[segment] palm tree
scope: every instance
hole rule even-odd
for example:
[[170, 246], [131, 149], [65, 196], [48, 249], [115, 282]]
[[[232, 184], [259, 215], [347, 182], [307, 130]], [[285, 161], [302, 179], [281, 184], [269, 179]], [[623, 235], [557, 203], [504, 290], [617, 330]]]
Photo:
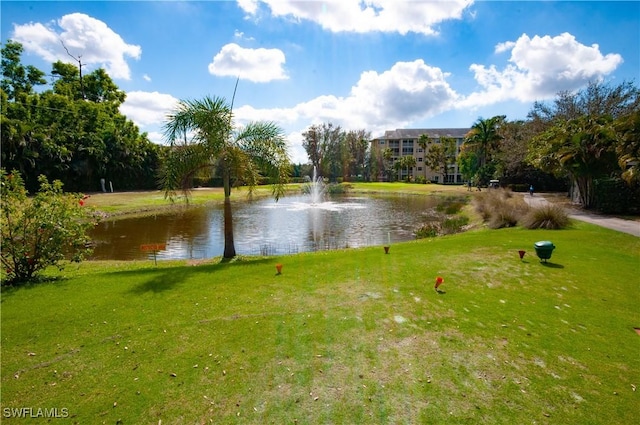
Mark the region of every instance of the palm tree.
[[478, 161], [478, 168], [481, 169], [485, 166], [492, 152], [496, 149], [498, 143], [502, 138], [498, 131], [500, 125], [504, 120], [506, 116], [496, 116], [488, 119], [479, 118], [472, 126], [470, 130], [465, 137], [465, 144], [477, 153]]
[[228, 105], [225, 99], [217, 97], [206, 97], [201, 100], [180, 101], [176, 108], [167, 118], [164, 128], [164, 135], [171, 145], [170, 152], [165, 160], [160, 172], [160, 182], [166, 197], [173, 198], [176, 190], [181, 190], [187, 200], [193, 177], [218, 173], [222, 178], [224, 190], [224, 230], [225, 242], [223, 258], [230, 259], [236, 255], [234, 244], [232, 212], [230, 198], [232, 186], [248, 185], [250, 194], [262, 177], [267, 176], [273, 184], [273, 195], [277, 201], [282, 195], [290, 173], [290, 162], [283, 130], [271, 122], [252, 122], [243, 127], [234, 128], [232, 106]]

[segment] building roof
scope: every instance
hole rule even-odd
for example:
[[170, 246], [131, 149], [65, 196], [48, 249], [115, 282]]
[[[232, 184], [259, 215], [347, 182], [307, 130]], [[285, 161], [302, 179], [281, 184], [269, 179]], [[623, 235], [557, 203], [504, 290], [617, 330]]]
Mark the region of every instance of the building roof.
[[470, 128], [452, 128], [436, 129], [430, 128], [432, 129], [405, 129], [387, 130], [384, 135], [376, 138], [373, 140], [378, 140], [383, 139], [387, 140], [392, 139], [416, 139], [425, 134], [432, 138], [446, 137], [459, 138], [464, 138], [466, 134], [470, 131]]

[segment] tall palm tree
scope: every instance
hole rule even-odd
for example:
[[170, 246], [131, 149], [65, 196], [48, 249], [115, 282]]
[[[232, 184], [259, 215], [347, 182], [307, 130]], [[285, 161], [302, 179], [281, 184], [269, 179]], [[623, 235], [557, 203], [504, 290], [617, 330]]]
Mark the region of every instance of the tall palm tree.
[[479, 118], [472, 126], [470, 131], [465, 135], [465, 144], [477, 153], [479, 169], [483, 168], [486, 164], [492, 152], [496, 149], [498, 143], [502, 138], [499, 132], [499, 126], [504, 120], [506, 116], [497, 116], [487, 119]]
[[290, 173], [290, 162], [283, 130], [272, 122], [252, 122], [243, 127], [234, 128], [232, 108], [223, 97], [206, 97], [201, 100], [181, 101], [173, 112], [168, 116], [164, 126], [164, 135], [171, 145], [170, 153], [165, 160], [160, 172], [160, 182], [166, 197], [173, 198], [177, 189], [188, 196], [193, 177], [218, 173], [222, 178], [224, 190], [224, 230], [225, 242], [223, 258], [230, 259], [236, 255], [233, 234], [233, 225], [230, 195], [232, 186], [246, 184], [251, 192], [263, 176], [268, 177], [273, 184], [273, 195], [277, 201], [282, 195]]

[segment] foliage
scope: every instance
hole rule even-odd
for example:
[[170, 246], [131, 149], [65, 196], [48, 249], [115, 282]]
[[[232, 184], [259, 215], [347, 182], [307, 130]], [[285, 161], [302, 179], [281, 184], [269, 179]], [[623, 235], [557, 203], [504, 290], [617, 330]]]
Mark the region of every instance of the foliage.
[[623, 171], [620, 177], [632, 187], [640, 185], [640, 109], [622, 117], [615, 124], [617, 133], [618, 141], [616, 148], [616, 152], [618, 156], [618, 164]]
[[6, 280], [2, 284], [18, 284], [34, 280], [40, 272], [50, 266], [60, 266], [65, 259], [75, 262], [81, 262], [92, 250], [88, 248], [89, 238], [86, 233], [94, 224], [91, 214], [84, 207], [83, 195], [63, 193], [61, 181], [55, 181], [50, 184], [44, 175], [39, 177], [40, 191], [32, 198], [28, 198], [22, 178], [17, 170], [8, 175], [4, 170], [0, 170], [0, 184], [2, 203], [2, 209], [0, 226], [2, 241], [2, 265], [6, 273]]
[[82, 191], [97, 191], [101, 189], [100, 178], [113, 183], [116, 190], [156, 188], [156, 170], [162, 154], [162, 148], [150, 142], [146, 134], [140, 134], [138, 127], [120, 113], [118, 108], [125, 99], [125, 93], [119, 89], [103, 69], [98, 69], [80, 78], [78, 68], [73, 65], [57, 62], [52, 65], [52, 75], [57, 78], [50, 89], [37, 93], [33, 91], [34, 84], [45, 84], [42, 72], [32, 67], [24, 67], [20, 62], [21, 44], [8, 41], [2, 49], [1, 131], [1, 156], [3, 168], [19, 170], [28, 190], [35, 191], [38, 187], [38, 176], [43, 173], [51, 179], [61, 180], [67, 190]]
[[566, 228], [569, 224], [569, 217], [562, 206], [552, 204], [548, 204], [543, 206], [531, 208], [527, 214], [520, 220], [523, 227], [529, 229], [547, 229], [554, 230]]
[[369, 170], [371, 166], [371, 155], [376, 155], [369, 152], [371, 133], [363, 129], [345, 131], [340, 127], [330, 122], [311, 125], [303, 134], [303, 140], [302, 144], [312, 165], [316, 167], [319, 174], [328, 177], [332, 182], [336, 182], [340, 177], [345, 181], [350, 181], [352, 176], [360, 176], [368, 178]]
[[592, 82], [584, 89], [574, 92], [560, 92], [552, 104], [536, 102], [529, 114], [529, 121], [536, 130], [537, 136], [533, 138], [527, 160], [537, 168], [560, 175], [569, 175], [580, 200], [584, 208], [593, 208], [596, 196], [593, 186], [594, 178], [612, 175], [620, 175], [628, 184], [633, 184], [638, 172], [637, 158], [640, 150], [638, 142], [640, 105], [640, 90], [632, 82], [624, 82], [614, 86], [599, 82]]
[[595, 206], [598, 210], [607, 214], [622, 213], [640, 213], [640, 184], [634, 184], [630, 187], [626, 182], [619, 178], [603, 178], [594, 180], [595, 202]]
[[451, 234], [460, 232], [469, 222], [469, 218], [464, 215], [457, 215], [452, 217], [448, 217], [443, 221], [441, 226], [441, 230], [443, 234]]
[[615, 169], [616, 163], [614, 153], [614, 145], [616, 137], [611, 118], [607, 116], [581, 116], [581, 117], [558, 123], [533, 139], [530, 159], [533, 164], [544, 170], [556, 173], [562, 171], [568, 173], [577, 186], [581, 203], [586, 208], [594, 207], [595, 193], [593, 187], [593, 179], [611, 172]]
[[224, 98], [208, 96], [200, 100], [191, 100], [181, 101], [176, 108], [168, 117], [164, 127], [165, 137], [171, 144], [171, 148], [160, 171], [160, 183], [166, 197], [173, 198], [178, 190], [184, 194], [186, 200], [192, 185], [193, 177], [217, 174], [222, 177], [225, 198], [224, 209], [225, 258], [230, 259], [236, 256], [233, 235], [233, 222], [230, 198], [232, 186], [247, 185], [251, 193], [264, 176], [273, 184], [273, 194], [277, 201], [284, 193], [291, 169], [286, 142], [281, 128], [271, 122], [252, 122], [243, 127], [233, 128], [233, 116], [231, 107]]
[[425, 152], [425, 158], [424, 156], [425, 165], [439, 173], [443, 176], [443, 183], [448, 181], [448, 176], [450, 167], [455, 161], [457, 151], [455, 138], [443, 136], [436, 140], [428, 137], [428, 136], [424, 134], [419, 137], [418, 143]]
[[20, 61], [23, 50], [23, 46], [19, 43], [9, 40], [2, 49], [2, 58], [1, 62], [2, 72], [2, 80], [0, 83], [0, 87], [7, 95], [8, 99], [13, 100], [22, 99], [24, 94], [28, 94], [32, 92], [34, 86], [46, 84], [46, 80], [44, 79], [45, 73], [31, 65], [25, 67]]
[[413, 232], [416, 238], [416, 239], [420, 239], [436, 237], [440, 232], [440, 224], [436, 221], [425, 223]]
[[402, 168], [406, 170], [406, 181], [410, 181], [412, 175], [410, 171], [416, 166], [416, 158], [412, 155], [404, 155], [394, 162], [393, 166], [398, 174], [398, 180], [402, 180], [401, 176], [402, 176], [401, 172]]
[[325, 188], [326, 193], [334, 195], [335, 194], [343, 194], [348, 193], [348, 192], [351, 187], [351, 185], [347, 183], [340, 184], [336, 183], [330, 183], [332, 184], [328, 184]]
[[480, 183], [485, 184], [493, 175], [494, 170], [488, 167], [495, 167], [492, 163], [492, 158], [498, 149], [502, 136], [499, 130], [504, 123], [506, 117], [501, 115], [486, 119], [480, 118], [472, 125], [471, 129], [466, 136], [464, 143], [465, 149], [475, 152], [477, 161], [475, 179]]

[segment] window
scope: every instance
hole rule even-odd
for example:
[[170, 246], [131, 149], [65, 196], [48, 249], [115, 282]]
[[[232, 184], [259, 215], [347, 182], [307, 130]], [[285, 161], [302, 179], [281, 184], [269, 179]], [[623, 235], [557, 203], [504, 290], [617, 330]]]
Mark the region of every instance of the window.
[[423, 162], [423, 158], [421, 157], [419, 157], [418, 160], [418, 162]]

